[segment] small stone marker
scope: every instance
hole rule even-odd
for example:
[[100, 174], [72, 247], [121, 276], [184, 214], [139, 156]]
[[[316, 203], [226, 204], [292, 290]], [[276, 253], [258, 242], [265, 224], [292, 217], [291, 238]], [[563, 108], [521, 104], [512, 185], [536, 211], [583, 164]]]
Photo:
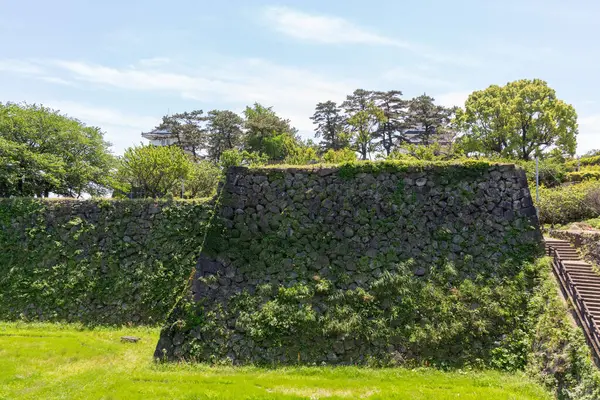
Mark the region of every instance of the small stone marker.
[[132, 336], [125, 336], [121, 337], [121, 342], [128, 343], [136, 343], [141, 340], [141, 338]]

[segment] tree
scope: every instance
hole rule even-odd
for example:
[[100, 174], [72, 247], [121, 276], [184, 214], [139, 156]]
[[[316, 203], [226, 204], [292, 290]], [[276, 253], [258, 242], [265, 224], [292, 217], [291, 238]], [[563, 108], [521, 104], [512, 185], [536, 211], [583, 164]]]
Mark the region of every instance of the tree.
[[249, 152], [245, 150], [241, 151], [237, 149], [233, 149], [224, 151], [222, 155], [220, 160], [220, 164], [222, 168], [226, 169], [233, 166], [260, 166], [265, 164], [269, 161], [266, 155], [257, 153]]
[[322, 137], [321, 146], [324, 151], [331, 149], [336, 150], [349, 146], [349, 135], [344, 132], [345, 120], [342, 111], [335, 102], [331, 101], [317, 104], [314, 115], [310, 118], [317, 127], [315, 131], [315, 138]]
[[454, 113], [454, 109], [441, 106], [434, 103], [435, 99], [425, 94], [412, 99], [409, 103], [406, 121], [406, 126], [422, 130], [421, 137], [421, 144], [427, 146], [431, 144], [435, 141], [435, 137], [447, 133]]
[[298, 165], [304, 165], [312, 163], [318, 162], [319, 158], [317, 154], [318, 152], [318, 146], [310, 139], [306, 141], [299, 140], [292, 146], [288, 150], [288, 154], [284, 161], [285, 164]]
[[402, 141], [402, 134], [406, 126], [405, 122], [407, 101], [401, 99], [402, 92], [397, 90], [393, 90], [385, 92], [374, 92], [374, 96], [375, 105], [382, 110], [385, 117], [385, 121], [379, 125], [379, 129], [375, 132], [374, 136], [380, 139], [380, 143], [387, 156], [389, 156], [397, 143]]
[[511, 119], [508, 102], [503, 88], [497, 85], [492, 85], [485, 90], [472, 92], [465, 104], [465, 110], [458, 109], [456, 120], [459, 128], [467, 133], [459, 138], [459, 143], [466, 153], [482, 153], [486, 155], [506, 155], [505, 149], [509, 146], [510, 126], [509, 120]]
[[329, 149], [323, 156], [323, 162], [333, 164], [338, 164], [356, 161], [357, 157], [356, 158], [356, 153], [354, 150], [347, 148], [342, 149], [338, 150]]
[[30, 150], [27, 145], [20, 143], [9, 141], [0, 136], [0, 197], [4, 197], [17, 196], [21, 197], [30, 196], [37, 196], [42, 197], [49, 189], [62, 186], [65, 174], [65, 166], [63, 160], [58, 156], [53, 154], [45, 153], [40, 154]]
[[347, 96], [346, 100], [341, 104], [347, 116], [347, 123], [353, 135], [352, 139], [353, 143], [360, 155], [362, 160], [366, 160], [371, 151], [375, 151], [376, 147], [373, 142], [373, 135], [378, 129], [379, 123], [385, 119], [382, 111], [375, 106], [373, 99], [374, 92], [361, 89], [357, 89], [352, 94]]
[[355, 134], [354, 143], [361, 156], [361, 160], [366, 160], [370, 153], [376, 149], [373, 143], [373, 136], [381, 123], [385, 123], [386, 119], [382, 110], [375, 106], [373, 102], [367, 104], [365, 109], [356, 112], [348, 119], [348, 123]]
[[176, 137], [178, 146], [185, 151], [187, 151], [193, 156], [194, 160], [199, 160], [202, 150], [206, 148], [207, 134], [205, 124], [207, 119], [202, 110], [194, 110], [194, 111], [175, 114], [163, 117], [162, 123], [155, 129], [160, 129], [169, 131]]
[[207, 160], [203, 160], [196, 163], [192, 163], [187, 177], [184, 184], [185, 190], [185, 196], [189, 198], [208, 197], [212, 196], [215, 192], [222, 174], [221, 168], [212, 162]]
[[227, 150], [236, 149], [242, 145], [243, 139], [243, 131], [242, 129], [244, 121], [240, 116], [233, 112], [228, 110], [213, 110], [208, 113], [207, 124], [208, 135], [207, 140], [208, 158], [218, 163], [223, 152]]
[[46, 197], [51, 193], [68, 196], [80, 196], [84, 193], [99, 195], [106, 193], [111, 184], [111, 171], [114, 166], [114, 158], [109, 151], [110, 144], [104, 140], [103, 133], [99, 128], [87, 126], [78, 120], [63, 115], [58, 111], [39, 105], [0, 103], [0, 180], [0, 196], [31, 196]]
[[576, 136], [578, 132], [577, 115], [573, 107], [558, 99], [555, 92], [545, 81], [537, 79], [531, 80], [524, 79], [508, 83], [503, 87], [493, 85], [486, 89], [472, 93], [466, 102], [464, 111], [460, 111], [457, 118], [461, 127], [466, 131], [461, 141], [468, 152], [477, 152], [487, 155], [498, 155], [517, 159], [530, 160], [533, 155], [541, 155], [544, 151], [556, 148], [566, 155], [574, 155], [576, 148]]
[[181, 182], [187, 178], [193, 166], [192, 160], [178, 146], [165, 146], [141, 145], [128, 148], [120, 160], [117, 175], [120, 185], [119, 189], [123, 192], [128, 193], [133, 197], [162, 197], [169, 193], [178, 194]]
[[265, 107], [256, 102], [253, 107], [246, 107], [244, 114], [246, 118], [245, 127], [247, 132], [246, 141], [246, 147], [248, 151], [266, 154], [270, 160], [277, 161], [282, 161], [288, 154], [289, 148], [294, 145], [297, 140], [296, 136], [297, 130], [290, 125], [290, 121], [279, 117], [272, 109], [272, 107]]

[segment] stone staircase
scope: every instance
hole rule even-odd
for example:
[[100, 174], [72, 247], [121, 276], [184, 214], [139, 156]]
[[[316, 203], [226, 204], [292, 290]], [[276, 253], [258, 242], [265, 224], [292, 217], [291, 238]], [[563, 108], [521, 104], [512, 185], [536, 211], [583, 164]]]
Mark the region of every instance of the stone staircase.
[[559, 283], [563, 294], [573, 307], [574, 315], [578, 323], [583, 330], [595, 360], [596, 364], [600, 366], [600, 310], [600, 275], [592, 270], [592, 266], [581, 259], [577, 251], [569, 242], [557, 239], [545, 238], [546, 253], [553, 258], [553, 271]]

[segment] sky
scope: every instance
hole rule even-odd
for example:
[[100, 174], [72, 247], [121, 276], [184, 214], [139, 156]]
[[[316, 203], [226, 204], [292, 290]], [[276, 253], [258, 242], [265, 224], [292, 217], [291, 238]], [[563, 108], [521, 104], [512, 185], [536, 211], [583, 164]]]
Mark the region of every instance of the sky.
[[238, 112], [255, 102], [272, 107], [280, 115], [289, 119], [305, 139], [313, 136], [312, 116], [316, 103], [329, 100], [340, 102], [357, 88], [373, 90], [402, 90], [406, 99], [426, 93], [445, 106], [462, 105], [471, 92], [518, 79], [541, 78], [556, 90], [558, 97], [576, 108], [579, 116], [578, 155], [600, 147], [600, 48], [598, 44], [600, 5], [596, 0], [503, 0], [408, 1], [320, 0], [285, 1], [235, 0], [208, 1], [198, 0], [103, 0], [0, 0], [0, 101], [42, 103], [90, 125], [101, 127], [115, 154], [121, 154], [125, 148], [144, 142], [140, 132], [152, 130], [165, 114], [195, 110], [229, 109]]

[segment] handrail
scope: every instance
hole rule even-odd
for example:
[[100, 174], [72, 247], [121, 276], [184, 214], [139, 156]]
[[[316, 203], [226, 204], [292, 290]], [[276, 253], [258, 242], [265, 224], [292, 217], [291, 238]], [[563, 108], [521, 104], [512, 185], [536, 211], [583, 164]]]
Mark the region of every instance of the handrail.
[[578, 289], [573, 281], [569, 272], [566, 268], [557, 249], [550, 245], [548, 248], [548, 255], [553, 257], [553, 263], [556, 268], [557, 272], [561, 279], [559, 279], [564, 286], [564, 290], [570, 297], [572, 302], [577, 309], [576, 315], [579, 322], [585, 329], [583, 329], [584, 333], [593, 353], [596, 363], [600, 362], [600, 331], [597, 324], [594, 319]]

